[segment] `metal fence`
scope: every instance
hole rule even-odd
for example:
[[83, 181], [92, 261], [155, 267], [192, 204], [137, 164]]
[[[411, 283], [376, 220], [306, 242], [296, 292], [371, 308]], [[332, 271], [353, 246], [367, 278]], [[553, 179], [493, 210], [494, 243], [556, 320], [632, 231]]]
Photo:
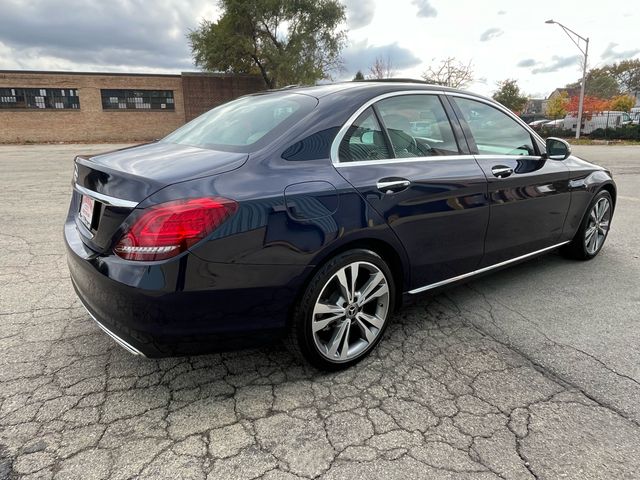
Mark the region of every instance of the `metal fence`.
[[[600, 112], [584, 112], [581, 124], [581, 135], [589, 136], [593, 138], [604, 139], [640, 139], [640, 128], [638, 124], [640, 117], [640, 112], [629, 113], [620, 111], [602, 111]], [[544, 136], [557, 136], [569, 138], [575, 136], [578, 121], [576, 111], [562, 117], [554, 118], [540, 114], [526, 115], [520, 117], [535, 130], [539, 131]]]

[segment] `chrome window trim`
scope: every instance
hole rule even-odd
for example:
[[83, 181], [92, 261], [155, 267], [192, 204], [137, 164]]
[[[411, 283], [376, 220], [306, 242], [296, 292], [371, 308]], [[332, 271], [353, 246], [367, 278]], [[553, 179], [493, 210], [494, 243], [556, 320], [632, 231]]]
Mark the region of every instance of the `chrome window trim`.
[[465, 279], [509, 264], [534, 256], [559, 247], [571, 242], [570, 241], [566, 241], [532, 252], [505, 261], [470, 272], [447, 279], [431, 284], [411, 290], [408, 293], [413, 295], [429, 290]]
[[498, 160], [511, 160], [516, 159], [540, 161], [543, 157], [539, 156], [523, 155], [510, 155], [502, 154], [498, 155], [480, 154], [476, 155], [472, 154], [463, 154], [461, 155], [431, 156], [429, 157], [416, 157], [398, 158], [378, 160], [365, 160], [345, 162], [339, 162], [334, 164], [334, 168], [344, 168], [354, 166], [365, 166], [391, 164], [426, 162], [440, 161], [443, 160], [450, 161], [475, 159], [479, 160], [483, 159]]
[[539, 161], [543, 159], [543, 157], [535, 155], [518, 155], [498, 154], [494, 155], [490, 154], [479, 154], [473, 156], [479, 160], [483, 159], [500, 160], [502, 159], [507, 160], [519, 159], [528, 160], [532, 160]]
[[334, 167], [339, 168], [343, 168], [353, 166], [362, 166], [375, 165], [392, 164], [426, 162], [446, 160], [449, 161], [474, 159], [474, 155], [470, 154], [464, 155], [452, 155], [442, 156], [420, 157], [397, 158], [378, 160], [365, 160], [346, 162], [339, 162], [334, 164]]
[[[348, 129], [357, 118], [368, 108], [378, 101], [397, 96], [410, 95], [440, 95], [445, 92], [441, 91], [429, 90], [400, 90], [393, 92], [389, 92], [377, 96], [367, 101], [356, 110], [342, 126], [336, 135], [332, 143], [330, 151], [330, 158], [335, 167], [340, 163], [338, 153], [340, 143], [342, 140]], [[398, 160], [403, 160], [405, 159], [389, 158], [391, 159], [377, 160], [373, 161], [378, 163], [382, 161], [387, 162], [392, 161], [397, 163]], [[448, 156], [439, 156], [440, 160]], [[359, 162], [343, 162], [354, 164]], [[419, 158], [433, 158], [431, 157], [416, 157]]]
[[508, 109], [497, 103], [485, 98], [454, 91], [434, 90], [400, 90], [393, 92], [388, 92], [372, 98], [358, 108], [341, 127], [331, 145], [330, 156], [331, 161], [335, 167], [375, 165], [393, 163], [444, 160], [457, 160], [489, 157], [510, 159], [520, 157], [525, 157], [529, 159], [539, 159], [543, 157], [533, 156], [509, 155], [475, 155], [471, 154], [463, 155], [447, 155], [427, 157], [393, 158], [378, 160], [369, 160], [349, 162], [340, 162], [338, 154], [340, 144], [348, 129], [357, 118], [368, 108], [379, 101], [397, 96], [412, 95], [441, 95], [465, 98], [479, 102], [495, 108], [514, 120], [544, 146], [546, 142], [523, 121]]
[[75, 183], [74, 185], [74, 189], [83, 195], [89, 196], [95, 200], [97, 200], [106, 205], [110, 206], [128, 208], [135, 208], [139, 203], [139, 202], [121, 199], [103, 194], [90, 190]]

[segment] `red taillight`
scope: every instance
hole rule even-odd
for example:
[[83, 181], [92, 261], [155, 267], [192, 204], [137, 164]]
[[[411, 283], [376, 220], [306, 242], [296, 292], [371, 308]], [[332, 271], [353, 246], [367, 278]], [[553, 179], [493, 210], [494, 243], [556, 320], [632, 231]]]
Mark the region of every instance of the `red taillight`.
[[166, 259], [174, 256], [184, 251], [210, 234], [237, 210], [237, 203], [231, 200], [220, 198], [198, 198], [168, 202], [151, 207], [141, 215], [125, 233], [116, 246], [114, 250], [117, 255], [124, 259], [146, 261]]

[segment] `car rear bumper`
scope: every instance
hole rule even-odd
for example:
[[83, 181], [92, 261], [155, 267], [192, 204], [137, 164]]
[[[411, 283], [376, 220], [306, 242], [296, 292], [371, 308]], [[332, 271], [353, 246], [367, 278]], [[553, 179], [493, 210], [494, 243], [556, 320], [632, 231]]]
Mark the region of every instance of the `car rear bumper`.
[[[100, 322], [84, 303], [81, 296], [79, 297], [84, 306], [86, 311], [89, 315], [103, 331], [113, 339], [117, 343], [123, 348], [133, 355], [145, 356], [145, 354], [130, 344], [125, 340], [112, 331], [107, 327]], [[75, 284], [72, 279], [73, 288], [78, 292], [77, 288]]]
[[68, 264], [72, 282], [78, 296], [90, 315], [106, 333], [132, 354], [157, 357], [204, 353], [253, 346], [274, 340], [284, 333], [290, 308], [310, 267], [283, 265], [250, 265], [215, 263], [205, 261], [191, 253], [164, 262], [136, 262], [126, 261], [112, 255], [101, 256], [86, 247], [80, 237], [74, 222], [67, 221], [64, 231]]

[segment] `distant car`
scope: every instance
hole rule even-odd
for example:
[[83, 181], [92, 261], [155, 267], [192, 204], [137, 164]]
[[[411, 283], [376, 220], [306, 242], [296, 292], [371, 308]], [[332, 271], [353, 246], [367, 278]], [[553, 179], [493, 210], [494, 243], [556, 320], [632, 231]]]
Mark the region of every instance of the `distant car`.
[[539, 119], [541, 120], [536, 120], [529, 123], [529, 127], [530, 126], [535, 129], [538, 129], [546, 124], [552, 120], [546, 119]]
[[[621, 111], [601, 111], [593, 114], [587, 113], [583, 116], [582, 122], [581, 133], [587, 135], [598, 129], [612, 128], [611, 129], [619, 128], [632, 123], [632, 119], [629, 113]], [[563, 128], [567, 130], [571, 130], [575, 131], [577, 127], [577, 113], [574, 112], [567, 115], [564, 120]]]
[[564, 124], [565, 119], [561, 117], [561, 119], [552, 120], [547, 122], [543, 125], [546, 128], [562, 128]]
[[215, 108], [156, 142], [104, 154], [76, 157], [72, 198], [64, 229], [71, 280], [82, 303], [101, 328], [131, 353], [155, 357], [199, 353], [235, 348], [282, 337], [313, 366], [329, 370], [344, 368], [366, 357], [380, 340], [403, 296], [429, 291], [563, 247], [568, 254], [581, 259], [595, 258], [605, 242], [614, 210], [617, 189], [608, 170], [572, 156], [569, 145], [561, 139], [543, 139], [509, 110], [490, 99], [453, 89], [404, 82], [350, 82], [273, 91], [243, 97]]

